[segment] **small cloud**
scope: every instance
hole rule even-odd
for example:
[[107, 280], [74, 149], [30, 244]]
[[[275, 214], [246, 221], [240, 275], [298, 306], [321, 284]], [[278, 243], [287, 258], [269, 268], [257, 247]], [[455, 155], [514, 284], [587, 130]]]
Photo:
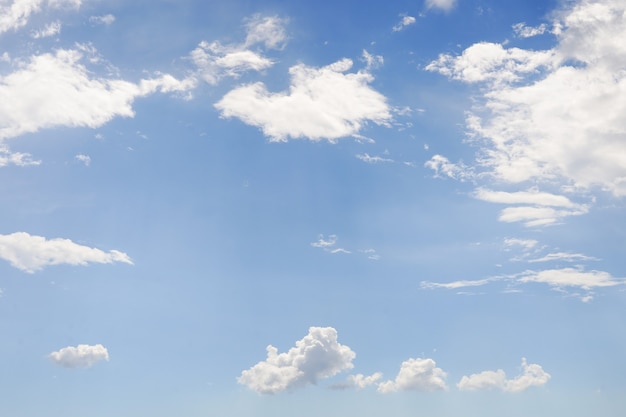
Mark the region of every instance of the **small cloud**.
[[31, 34], [31, 38], [38, 39], [46, 37], [50, 37], [60, 33], [61, 29], [61, 23], [58, 21], [46, 25], [43, 29], [34, 32]]
[[547, 24], [542, 24], [536, 27], [526, 26], [525, 22], [521, 22], [513, 25], [512, 27], [516, 35], [521, 38], [527, 38], [536, 36], [541, 35], [545, 33], [547, 29]]
[[88, 368], [100, 361], [109, 361], [109, 354], [107, 349], [102, 344], [92, 345], [81, 344], [75, 347], [71, 346], [63, 348], [58, 351], [49, 354], [48, 358], [56, 364], [66, 368]]
[[504, 244], [506, 248], [509, 248], [515, 246], [520, 246], [525, 249], [529, 250], [533, 248], [538, 244], [538, 240], [529, 239], [507, 238], [509, 239], [505, 239]]
[[437, 368], [434, 359], [410, 358], [402, 363], [399, 373], [394, 380], [389, 380], [378, 385], [378, 392], [383, 393], [387, 393], [397, 391], [430, 391], [443, 390], [447, 389], [445, 381], [447, 374], [441, 368]]
[[338, 253], [344, 253], [348, 254], [352, 252], [342, 248], [335, 247], [337, 240], [337, 236], [333, 234], [328, 236], [328, 238], [325, 238], [324, 235], [319, 235], [318, 241], [310, 243], [312, 247], [322, 248], [325, 251], [329, 252], [333, 254]]
[[91, 16], [88, 20], [93, 24], [98, 24], [111, 25], [116, 19], [114, 15], [110, 14], [105, 14], [107, 15], [97, 16]]
[[462, 182], [475, 177], [471, 169], [461, 162], [456, 164], [449, 161], [446, 157], [439, 155], [434, 155], [431, 159], [424, 164], [424, 166], [433, 170], [436, 178], [448, 177]]
[[481, 390], [498, 389], [507, 392], [515, 393], [524, 391], [533, 386], [544, 386], [552, 376], [544, 371], [540, 365], [527, 363], [526, 358], [522, 358], [522, 374], [512, 379], [507, 379], [504, 371], [500, 369], [496, 371], [486, 371], [468, 376], [463, 376], [457, 386], [458, 390], [467, 390], [472, 391]]
[[87, 155], [79, 154], [75, 156], [75, 158], [76, 160], [83, 163], [85, 166], [89, 167], [91, 164], [91, 158]]
[[352, 360], [357, 356], [349, 347], [337, 342], [337, 331], [331, 327], [311, 327], [307, 335], [296, 343], [289, 351], [279, 354], [277, 348], [271, 345], [267, 347], [267, 359], [242, 372], [241, 376], [236, 381], [261, 394], [271, 394], [315, 384], [320, 380], [333, 376], [345, 370], [353, 368]]
[[416, 20], [416, 17], [406, 15], [402, 17], [401, 21], [391, 29], [395, 32], [401, 31], [407, 27], [413, 24], [415, 24]]
[[377, 372], [369, 376], [366, 376], [362, 374], [350, 375], [347, 378], [345, 382], [341, 383], [334, 384], [329, 388], [334, 389], [347, 389], [354, 388], [358, 390], [364, 389], [368, 386], [375, 385], [382, 377], [382, 373]]
[[384, 60], [383, 56], [379, 55], [374, 55], [370, 54], [367, 50], [364, 49], [362, 53], [362, 60], [367, 63], [366, 64], [366, 68], [367, 70], [371, 69], [375, 69], [378, 68], [384, 64]]
[[370, 156], [369, 154], [365, 153], [363, 154], [357, 154], [356, 157], [357, 158], [367, 163], [377, 163], [394, 162], [394, 160], [393, 159], [385, 158], [378, 156]]
[[593, 257], [587, 256], [583, 254], [570, 253], [564, 252], [556, 252], [554, 253], [549, 253], [542, 257], [534, 259], [528, 260], [529, 263], [545, 262], [558, 261], [572, 262], [585, 261], [599, 261], [600, 259]]
[[456, 0], [426, 0], [425, 6], [429, 9], [434, 9], [432, 8], [440, 9], [447, 12], [453, 9], [456, 5]]

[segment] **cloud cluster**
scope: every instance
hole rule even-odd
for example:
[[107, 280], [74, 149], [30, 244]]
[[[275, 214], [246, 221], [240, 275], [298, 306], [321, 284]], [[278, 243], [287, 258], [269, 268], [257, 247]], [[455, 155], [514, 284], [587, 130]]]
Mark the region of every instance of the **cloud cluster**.
[[522, 358], [522, 373], [518, 376], [512, 379], [507, 379], [504, 371], [500, 369], [496, 371], [485, 371], [467, 376], [463, 376], [459, 383], [457, 384], [457, 388], [461, 390], [479, 390], [498, 389], [503, 391], [516, 393], [524, 391], [533, 386], [541, 386], [546, 384], [552, 376], [549, 373], [545, 372], [541, 366], [537, 364], [528, 364], [526, 358]]
[[392, 118], [389, 107], [384, 96], [369, 86], [374, 77], [366, 71], [348, 73], [354, 63], [346, 58], [324, 67], [316, 68], [300, 64], [293, 66], [288, 70], [292, 81], [288, 92], [272, 93], [260, 82], [240, 86], [227, 93], [215, 106], [225, 118], [235, 117], [250, 125], [260, 128], [271, 141], [285, 141], [289, 139], [306, 138], [313, 141], [326, 140], [333, 142], [340, 138], [355, 135], [370, 121], [378, 125], [387, 125]]
[[0, 258], [9, 262], [12, 266], [25, 272], [32, 273], [41, 270], [46, 266], [63, 264], [76, 265], [85, 265], [89, 263], [100, 263], [105, 264], [117, 262], [132, 264], [130, 257], [124, 253], [116, 250], [106, 251], [77, 244], [68, 239], [47, 239], [41, 236], [31, 235], [24, 232], [17, 232], [7, 235], [0, 235]]
[[311, 327], [307, 335], [296, 343], [289, 351], [279, 354], [277, 348], [271, 345], [267, 346], [267, 359], [242, 372], [238, 382], [257, 392], [264, 394], [271, 394], [311, 384], [316, 384], [318, 380], [333, 376], [340, 372], [353, 367], [352, 361], [356, 355], [349, 347], [338, 343], [336, 330], [331, 327]]
[[18, 29], [26, 25], [31, 15], [41, 11], [43, 7], [51, 9], [72, 8], [77, 8], [81, 6], [83, 0], [15, 0], [9, 3], [3, 2], [0, 6], [0, 35], [5, 32]]
[[[553, 181], [559, 178], [564, 184], [584, 189], [600, 188], [618, 196], [626, 195], [626, 144], [623, 139], [626, 132], [626, 74], [623, 70], [626, 59], [626, 44], [620, 41], [626, 37], [626, 24], [623, 17], [626, 12], [626, 4], [620, 0], [576, 2], [558, 18], [552, 31], [558, 39], [555, 48], [541, 51], [508, 47], [501, 44], [483, 42], [471, 46], [458, 56], [443, 54], [426, 68], [466, 83], [479, 83], [482, 87], [482, 107], [475, 108], [467, 118], [467, 127], [471, 138], [480, 139], [483, 146], [477, 164], [497, 180], [514, 184], [532, 181]], [[540, 34], [541, 29], [531, 30], [521, 26], [517, 30], [521, 36]]]
[[81, 344], [75, 347], [71, 346], [63, 348], [58, 351], [53, 352], [48, 355], [48, 358], [56, 364], [66, 368], [88, 368], [100, 361], [109, 361], [109, 354], [107, 349], [102, 344], [92, 345]]
[[287, 40], [286, 32], [284, 27], [287, 21], [276, 16], [263, 17], [258, 14], [246, 20], [245, 26], [247, 31], [246, 39], [243, 43], [232, 45], [222, 45], [219, 41], [210, 42], [202, 41], [198, 47], [191, 52], [190, 58], [197, 68], [199, 77], [211, 85], [215, 85], [224, 77], [238, 78], [243, 73], [249, 71], [261, 71], [272, 66], [275, 62], [263, 56], [261, 52], [250, 49], [255, 46], [262, 46], [266, 49], [281, 49]]

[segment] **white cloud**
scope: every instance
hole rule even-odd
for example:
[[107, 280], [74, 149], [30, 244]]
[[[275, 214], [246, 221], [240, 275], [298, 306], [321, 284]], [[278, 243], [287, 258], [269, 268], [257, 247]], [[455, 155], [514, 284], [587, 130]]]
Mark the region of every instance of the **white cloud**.
[[462, 181], [473, 178], [473, 173], [471, 169], [462, 163], [455, 164], [449, 161], [446, 157], [439, 155], [434, 155], [431, 159], [424, 164], [424, 166], [431, 169], [436, 172], [434, 176], [439, 178], [446, 177]]
[[422, 281], [420, 284], [421, 288], [426, 289], [435, 289], [439, 288], [448, 289], [456, 289], [460, 288], [482, 286], [501, 278], [484, 278], [486, 279], [472, 280], [462, 280], [445, 283], [441, 283], [426, 281]]
[[564, 261], [568, 262], [585, 261], [591, 260], [596, 261], [600, 259], [581, 254], [562, 252], [556, 252], [547, 254], [539, 258], [528, 260], [529, 263], [547, 262], [556, 261]]
[[626, 72], [622, 71], [626, 63], [626, 23], [623, 17], [626, 10], [626, 3], [620, 0], [568, 2], [569, 8], [563, 11], [555, 24], [557, 43], [554, 48], [541, 51], [505, 47], [501, 44], [481, 43], [470, 46], [459, 56], [443, 55], [426, 68], [468, 83], [482, 83], [482, 99], [467, 119], [468, 134], [483, 146], [477, 165], [497, 180], [516, 183], [560, 180], [564, 184], [587, 190], [599, 188], [618, 196], [626, 195], [626, 121]]
[[449, 11], [456, 6], [456, 0], [426, 0], [425, 4], [427, 8], [437, 8], [445, 11]]
[[58, 351], [50, 353], [48, 357], [55, 363], [66, 368], [88, 368], [100, 361], [109, 361], [109, 354], [107, 349], [102, 344], [92, 345], [81, 344], [75, 347], [71, 346], [63, 348]]
[[366, 388], [368, 386], [375, 385], [382, 377], [382, 373], [377, 372], [371, 375], [367, 376], [362, 374], [350, 375], [347, 378], [345, 382], [332, 385], [331, 388], [336, 389], [342, 389], [355, 388], [359, 390]]
[[496, 371], [486, 371], [468, 376], [463, 376], [459, 383], [457, 384], [457, 388], [461, 390], [473, 390], [498, 389], [503, 391], [516, 393], [524, 391], [533, 386], [544, 386], [552, 376], [544, 371], [540, 365], [534, 364], [528, 364], [525, 358], [522, 358], [522, 374], [512, 379], [507, 379], [504, 371], [500, 369]]
[[81, 62], [83, 55], [82, 51], [59, 49], [54, 54], [48, 53], [33, 56], [16, 71], [5, 76], [0, 76], [0, 140], [38, 131], [43, 128], [49, 128], [59, 126], [74, 126], [99, 127], [117, 116], [128, 117], [134, 116], [132, 105], [135, 98], [158, 92], [178, 92], [187, 91], [194, 86], [191, 80], [180, 81], [168, 74], [160, 75], [156, 78], [142, 80], [139, 84], [117, 79], [95, 78]]
[[527, 38], [536, 36], [541, 35], [545, 33], [547, 29], [547, 24], [541, 24], [535, 27], [527, 26], [524, 21], [519, 23], [515, 24], [512, 27], [514, 31], [517, 36], [523, 38]]
[[505, 247], [520, 246], [527, 250], [534, 248], [539, 242], [537, 240], [531, 239], [530, 239], [509, 238], [504, 240]]
[[0, 235], [0, 258], [9, 262], [12, 266], [29, 273], [33, 273], [51, 265], [67, 264], [72, 265], [86, 265], [90, 263], [102, 263], [106, 264], [116, 262], [132, 264], [130, 257], [124, 253], [116, 250], [106, 251], [77, 244], [68, 239], [47, 239], [41, 236], [31, 235], [24, 232], [17, 232], [7, 235]]
[[249, 47], [256, 44], [262, 44], [269, 49], [282, 49], [287, 41], [287, 37], [285, 27], [288, 22], [287, 19], [283, 19], [276, 16], [263, 16], [258, 14], [247, 19], [245, 24], [247, 32], [246, 38], [244, 46]]
[[46, 5], [52, 9], [69, 7], [74, 8], [79, 8], [83, 0], [14, 0], [12, 2], [0, 4], [0, 34], [12, 30], [18, 29], [26, 25], [30, 16], [34, 13], [41, 11], [42, 7]]
[[97, 16], [91, 16], [89, 19], [90, 22], [95, 24], [99, 24], [110, 25], [116, 20], [115, 16], [111, 14], [105, 14], [107, 15]]
[[12, 165], [19, 166], [26, 166], [39, 165], [42, 161], [33, 160], [31, 155], [27, 153], [13, 152], [9, 150], [6, 146], [0, 144], [0, 167]]
[[482, 188], [478, 188], [474, 194], [476, 198], [488, 202], [506, 204], [521, 204], [517, 206], [503, 209], [498, 220], [505, 222], [524, 222], [525, 226], [530, 227], [541, 226], [555, 223], [564, 217], [584, 214], [588, 212], [588, 206], [574, 203], [565, 196], [542, 192], [536, 189], [514, 192], [494, 191]]
[[33, 32], [31, 36], [36, 39], [53, 36], [60, 33], [62, 25], [59, 21], [51, 23], [47, 25], [42, 29], [38, 31]]
[[91, 164], [91, 158], [87, 155], [79, 154], [75, 156], [75, 158], [76, 160], [83, 163], [86, 166], [90, 166]]
[[403, 16], [400, 22], [391, 29], [395, 32], [400, 31], [411, 25], [416, 23], [416, 18], [412, 16]]
[[325, 251], [329, 252], [333, 254], [338, 253], [344, 253], [349, 254], [351, 252], [343, 248], [335, 247], [337, 240], [337, 236], [333, 234], [328, 236], [328, 238], [325, 238], [324, 235], [320, 235], [317, 242], [311, 242], [311, 246], [321, 248]]
[[447, 389], [445, 379], [447, 374], [441, 368], [437, 368], [434, 359], [410, 358], [402, 363], [399, 373], [394, 380], [390, 380], [380, 383], [377, 390], [382, 393], [387, 393], [397, 391], [430, 391], [443, 390]]
[[623, 280], [616, 280], [610, 273], [603, 271], [585, 271], [580, 268], [564, 268], [562, 269], [553, 269], [538, 271], [527, 271], [519, 278], [519, 282], [524, 283], [544, 283], [556, 288], [575, 287], [585, 290], [590, 290], [597, 287], [609, 287], [624, 284]]
[[277, 348], [271, 345], [267, 346], [267, 359], [242, 372], [238, 382], [257, 392], [264, 394], [270, 394], [301, 387], [311, 384], [315, 384], [321, 379], [333, 376], [340, 372], [353, 367], [352, 361], [356, 355], [350, 348], [337, 342], [337, 331], [331, 327], [311, 327], [307, 335], [302, 339], [296, 342], [296, 346], [291, 348], [287, 352], [279, 354]]
[[384, 64], [384, 60], [383, 56], [370, 54], [365, 48], [362, 52], [362, 60], [366, 63], [366, 67], [369, 71], [369, 69], [374, 69], [378, 68]]
[[385, 158], [378, 156], [370, 156], [370, 155], [366, 153], [364, 154], [357, 154], [356, 157], [357, 158], [367, 163], [392, 162], [394, 162], [394, 160], [389, 158]]
[[385, 97], [367, 85], [374, 79], [368, 72], [346, 73], [352, 66], [352, 60], [344, 59], [324, 67], [315, 68], [300, 64], [290, 67], [291, 85], [288, 92], [272, 93], [267, 90], [264, 84], [259, 82], [238, 87], [226, 94], [215, 106], [221, 113], [222, 117], [235, 117], [250, 125], [258, 127], [273, 141], [286, 141], [290, 138], [307, 138], [315, 141], [326, 139], [333, 142], [340, 138], [357, 134], [368, 121], [380, 125], [387, 125], [391, 118], [390, 110]]

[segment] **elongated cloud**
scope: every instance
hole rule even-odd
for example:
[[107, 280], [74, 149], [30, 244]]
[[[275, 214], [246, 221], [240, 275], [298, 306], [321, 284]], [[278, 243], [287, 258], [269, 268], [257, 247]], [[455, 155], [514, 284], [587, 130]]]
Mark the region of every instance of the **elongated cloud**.
[[522, 373], [518, 376], [512, 379], [507, 379], [504, 371], [500, 369], [496, 371], [485, 371], [467, 376], [463, 376], [459, 383], [457, 384], [457, 388], [461, 390], [468, 390], [472, 391], [479, 390], [496, 389], [508, 392], [518, 393], [534, 386], [541, 386], [546, 384], [552, 376], [549, 373], [545, 372], [541, 366], [537, 364], [528, 364], [526, 358], [522, 358]]
[[272, 394], [317, 383], [321, 379], [327, 378], [353, 367], [352, 361], [356, 355], [348, 346], [342, 345], [337, 341], [337, 331], [331, 327], [311, 327], [307, 335], [302, 339], [296, 342], [296, 346], [281, 354], [272, 344], [267, 347], [267, 359], [242, 372], [237, 382], [257, 392], [264, 394]]
[[426, 0], [425, 4], [427, 8], [433, 8], [440, 9], [445, 11], [449, 11], [455, 7], [457, 2], [456, 0]]
[[17, 232], [9, 235], [0, 235], [0, 258], [6, 260], [13, 266], [25, 272], [32, 273], [41, 270], [46, 266], [63, 264], [76, 265], [86, 265], [90, 263], [98, 263], [105, 264], [117, 262], [132, 264], [130, 257], [124, 253], [116, 250], [106, 251], [77, 244], [68, 239], [47, 239], [41, 236], [31, 235], [24, 232]]
[[48, 355], [49, 359], [54, 362], [54, 363], [66, 368], [88, 368], [101, 361], [109, 361], [109, 354], [107, 349], [102, 344], [92, 345], [81, 344], [75, 347], [71, 346], [63, 348], [58, 351], [53, 352]]
[[386, 381], [379, 384], [378, 389], [379, 393], [387, 393], [397, 391], [430, 391], [443, 390], [447, 389], [445, 381], [447, 374], [440, 368], [436, 367], [435, 361], [431, 359], [411, 358], [402, 363], [400, 370], [395, 379]]
[[286, 141], [290, 139], [304, 138], [315, 141], [326, 139], [333, 142], [340, 138], [357, 134], [369, 122], [380, 125], [387, 125], [391, 118], [390, 109], [384, 96], [369, 86], [374, 77], [367, 72], [348, 73], [354, 63], [348, 59], [343, 59], [325, 67], [315, 68], [301, 64], [290, 67], [291, 85], [288, 92], [273, 93], [268, 91], [263, 83], [259, 82], [238, 87], [226, 94], [215, 106], [225, 118], [235, 117], [250, 125], [260, 128], [271, 141]]

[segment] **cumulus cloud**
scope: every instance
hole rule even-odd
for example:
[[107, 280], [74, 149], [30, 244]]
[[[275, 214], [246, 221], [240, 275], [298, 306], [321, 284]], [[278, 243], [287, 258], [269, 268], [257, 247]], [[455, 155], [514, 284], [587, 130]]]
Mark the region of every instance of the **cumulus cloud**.
[[406, 15], [402, 17], [401, 21], [391, 29], [395, 32], [400, 31], [411, 25], [416, 23], [416, 19], [415, 17]]
[[286, 141], [290, 138], [305, 138], [316, 141], [325, 139], [334, 142], [340, 138], [358, 134], [367, 122], [372, 122], [379, 125], [387, 125], [391, 119], [390, 109], [384, 96], [369, 86], [374, 77], [366, 71], [348, 73], [354, 63], [349, 59], [343, 59], [328, 66], [317, 68], [299, 64], [290, 68], [291, 85], [288, 92], [273, 93], [268, 91], [265, 85], [259, 82], [238, 87], [227, 93], [215, 106], [225, 118], [235, 117], [250, 125], [260, 128], [271, 141]]
[[76, 265], [86, 265], [90, 263], [100, 263], [105, 264], [117, 262], [132, 264], [130, 257], [126, 254], [116, 250], [106, 251], [77, 244], [68, 239], [47, 239], [41, 236], [31, 235], [24, 232], [17, 232], [7, 235], [0, 235], [0, 258], [9, 262], [12, 266], [25, 272], [32, 273], [41, 270], [46, 266], [63, 264]]
[[334, 384], [330, 387], [333, 389], [345, 389], [354, 388], [360, 390], [372, 385], [375, 385], [382, 377], [382, 373], [377, 372], [371, 375], [367, 376], [362, 374], [350, 375], [347, 378], [345, 382], [341, 383]]
[[178, 80], [168, 74], [160, 74], [154, 78], [141, 80], [138, 84], [122, 80], [94, 77], [82, 62], [85, 51], [92, 53], [88, 47], [83, 49], [60, 49], [55, 52], [32, 56], [14, 72], [0, 77], [0, 140], [15, 137], [25, 133], [32, 133], [44, 128], [63, 126], [75, 127], [80, 126], [95, 128], [101, 126], [115, 117], [131, 117], [135, 115], [131, 105], [136, 98], [156, 92], [180, 92], [187, 91], [193, 87], [193, 80]]
[[40, 11], [45, 7], [52, 9], [67, 8], [78, 8], [82, 4], [82, 0], [15, 0], [11, 2], [0, 4], [0, 34], [12, 30], [18, 29], [26, 25], [31, 15]]
[[242, 372], [237, 382], [257, 392], [264, 394], [272, 394], [317, 383], [321, 379], [331, 377], [342, 371], [353, 368], [352, 360], [357, 356], [348, 346], [342, 345], [337, 341], [337, 331], [331, 327], [311, 327], [307, 335], [296, 343], [289, 351], [279, 354], [277, 348], [271, 345], [267, 346], [267, 359]]
[[[557, 180], [580, 189], [601, 189], [618, 196], [626, 195], [626, 128], [626, 74], [623, 70], [626, 60], [626, 23], [624, 19], [626, 4], [620, 0], [568, 2], [569, 7], [558, 16], [555, 26], [556, 45], [550, 49], [537, 51], [484, 42], [472, 45], [457, 56], [444, 54], [426, 68], [466, 83], [479, 83], [482, 87], [480, 104], [474, 108], [466, 119], [470, 138], [478, 140], [483, 148], [476, 164], [497, 180], [513, 184]], [[520, 26], [520, 34], [532, 34]], [[519, 217], [518, 213], [512, 213], [512, 218]]]
[[102, 344], [92, 345], [81, 344], [75, 347], [71, 346], [63, 348], [58, 351], [50, 353], [48, 356], [50, 360], [59, 365], [66, 368], [88, 368], [100, 361], [109, 361], [109, 354], [107, 349]]
[[379, 393], [387, 393], [397, 391], [430, 391], [443, 390], [447, 389], [445, 381], [447, 374], [441, 368], [437, 368], [434, 360], [431, 359], [411, 358], [402, 363], [400, 370], [395, 379], [386, 381], [379, 384], [378, 389]]
[[477, 390], [496, 389], [515, 393], [524, 391], [533, 386], [544, 386], [552, 376], [544, 371], [540, 365], [527, 363], [526, 358], [522, 358], [522, 373], [518, 376], [512, 379], [507, 379], [504, 371], [500, 369], [496, 371], [485, 371], [467, 376], [463, 376], [459, 383], [457, 384], [457, 388], [461, 390]]
[[431, 9], [433, 8], [440, 9], [445, 11], [449, 11], [455, 7], [456, 5], [456, 0], [426, 0], [425, 4], [427, 8]]

